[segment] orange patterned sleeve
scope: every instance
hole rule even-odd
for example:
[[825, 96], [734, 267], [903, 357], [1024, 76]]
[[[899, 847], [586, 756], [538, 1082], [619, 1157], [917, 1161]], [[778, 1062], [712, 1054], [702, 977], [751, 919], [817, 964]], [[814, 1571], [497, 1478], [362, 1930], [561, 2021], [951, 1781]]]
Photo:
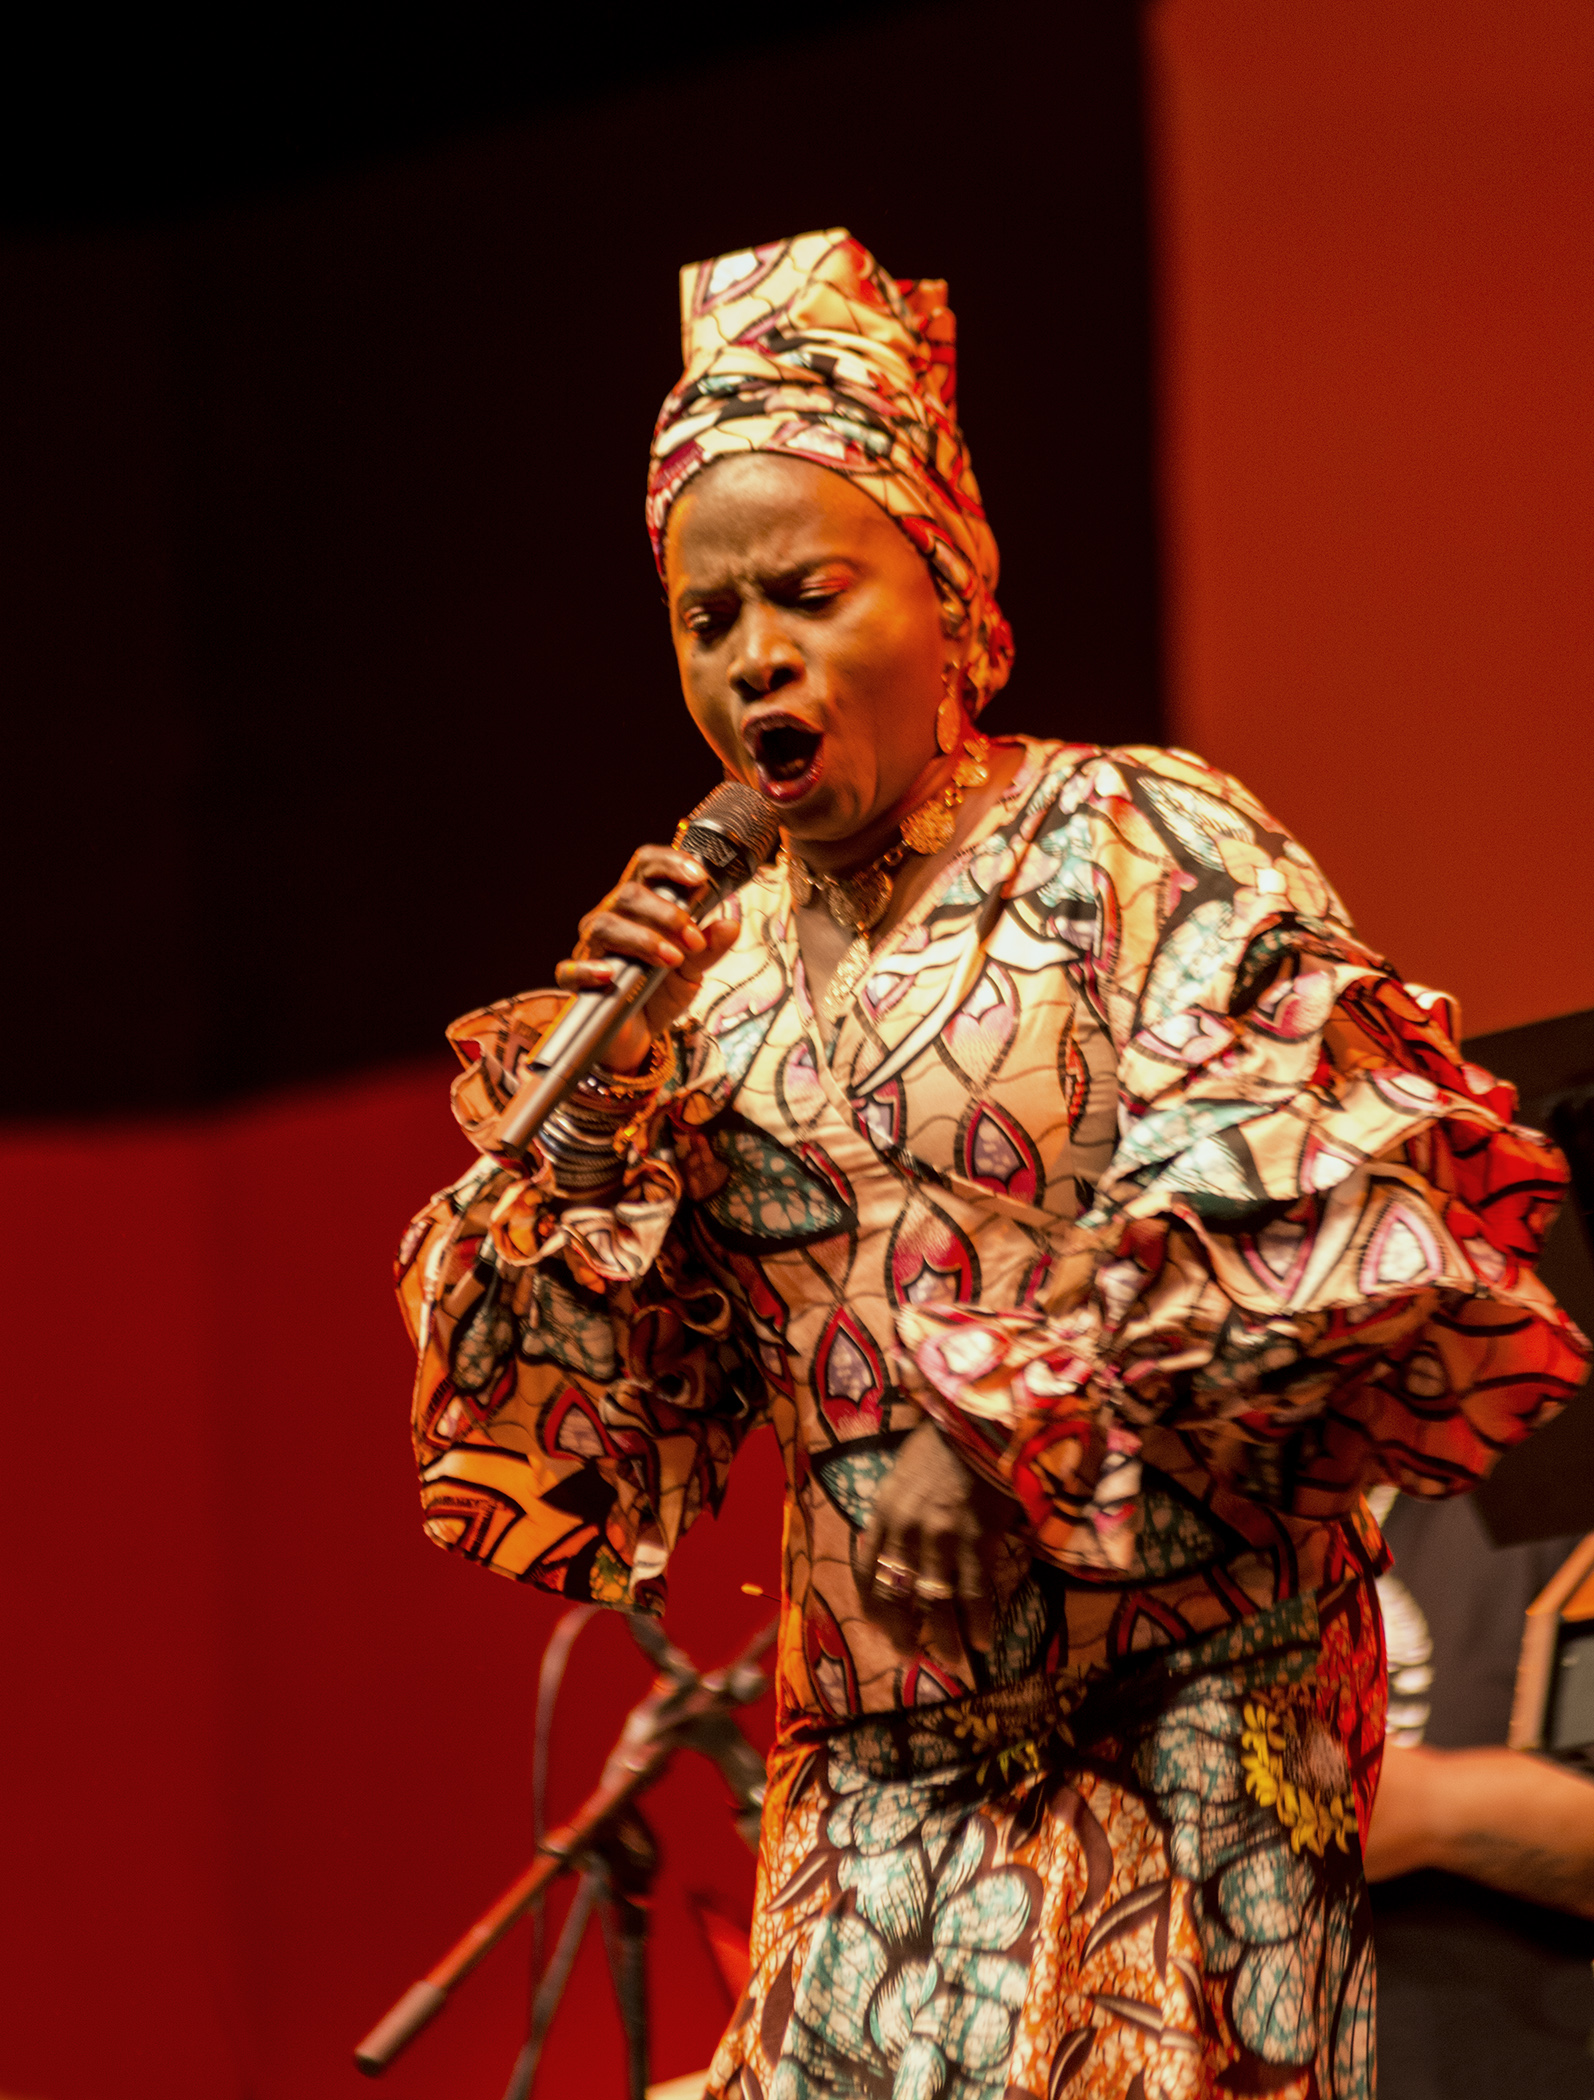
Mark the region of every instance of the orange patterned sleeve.
[[763, 1413], [763, 1387], [739, 1340], [728, 1299], [697, 1267], [678, 1224], [681, 1191], [662, 1112], [645, 1117], [628, 1142], [620, 1188], [600, 1202], [569, 1202], [555, 1193], [548, 1174], [492, 1151], [496, 1120], [513, 1096], [517, 1065], [562, 1002], [559, 994], [530, 994], [467, 1017], [448, 1031], [466, 1068], [454, 1086], [455, 1112], [482, 1155], [461, 1179], [433, 1199], [412, 1223], [397, 1257], [398, 1298], [419, 1358], [411, 1413], [426, 1532], [438, 1544], [512, 1577], [581, 1600], [652, 1611], [663, 1607], [665, 1563], [682, 1534], [704, 1508], [717, 1508], [739, 1441]]

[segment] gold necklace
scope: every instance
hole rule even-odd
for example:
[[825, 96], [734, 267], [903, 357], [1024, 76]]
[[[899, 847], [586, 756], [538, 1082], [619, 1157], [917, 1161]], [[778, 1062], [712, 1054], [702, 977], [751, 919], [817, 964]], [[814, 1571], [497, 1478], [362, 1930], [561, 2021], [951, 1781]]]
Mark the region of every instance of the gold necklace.
[[786, 855], [794, 902], [800, 910], [818, 896], [834, 922], [854, 935], [827, 988], [820, 1007], [824, 1019], [834, 1025], [865, 973], [871, 952], [870, 934], [884, 917], [890, 905], [895, 873], [909, 852], [926, 858], [944, 849], [954, 833], [958, 810], [969, 788], [984, 785], [989, 777], [989, 739], [972, 732], [964, 741], [949, 781], [909, 812], [900, 823], [897, 839], [862, 868], [838, 877], [813, 871], [788, 845]]

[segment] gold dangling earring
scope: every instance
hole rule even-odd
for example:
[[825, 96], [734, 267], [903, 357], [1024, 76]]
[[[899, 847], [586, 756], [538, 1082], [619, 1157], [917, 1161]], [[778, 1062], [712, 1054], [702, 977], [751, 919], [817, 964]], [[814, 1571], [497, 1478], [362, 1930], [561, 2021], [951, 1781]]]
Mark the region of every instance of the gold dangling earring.
[[938, 706], [936, 721], [936, 735], [938, 747], [942, 754], [949, 755], [958, 747], [963, 735], [964, 724], [961, 697], [961, 667], [955, 660], [946, 666], [943, 678], [943, 694]]

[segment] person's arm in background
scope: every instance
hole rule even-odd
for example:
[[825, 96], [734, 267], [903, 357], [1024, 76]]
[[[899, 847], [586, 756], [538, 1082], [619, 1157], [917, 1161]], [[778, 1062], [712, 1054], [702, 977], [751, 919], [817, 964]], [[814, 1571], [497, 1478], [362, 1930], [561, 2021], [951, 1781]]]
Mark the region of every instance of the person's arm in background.
[[1594, 1918], [1594, 1782], [1565, 1767], [1527, 1752], [1503, 1748], [1452, 1750], [1385, 1744], [1383, 1768], [1365, 1849], [1365, 1869], [1369, 1881], [1380, 1881], [1423, 1868], [1437, 1868], [1478, 1881], [1507, 1894]]

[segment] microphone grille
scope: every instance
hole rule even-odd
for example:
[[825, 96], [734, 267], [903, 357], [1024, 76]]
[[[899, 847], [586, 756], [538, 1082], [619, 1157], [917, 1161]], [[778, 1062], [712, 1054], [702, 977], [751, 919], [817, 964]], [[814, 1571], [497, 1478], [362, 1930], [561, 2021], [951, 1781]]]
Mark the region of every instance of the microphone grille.
[[726, 781], [717, 786], [685, 819], [675, 843], [713, 872], [742, 883], [773, 854], [779, 839], [779, 819], [772, 805], [754, 790], [740, 782]]

